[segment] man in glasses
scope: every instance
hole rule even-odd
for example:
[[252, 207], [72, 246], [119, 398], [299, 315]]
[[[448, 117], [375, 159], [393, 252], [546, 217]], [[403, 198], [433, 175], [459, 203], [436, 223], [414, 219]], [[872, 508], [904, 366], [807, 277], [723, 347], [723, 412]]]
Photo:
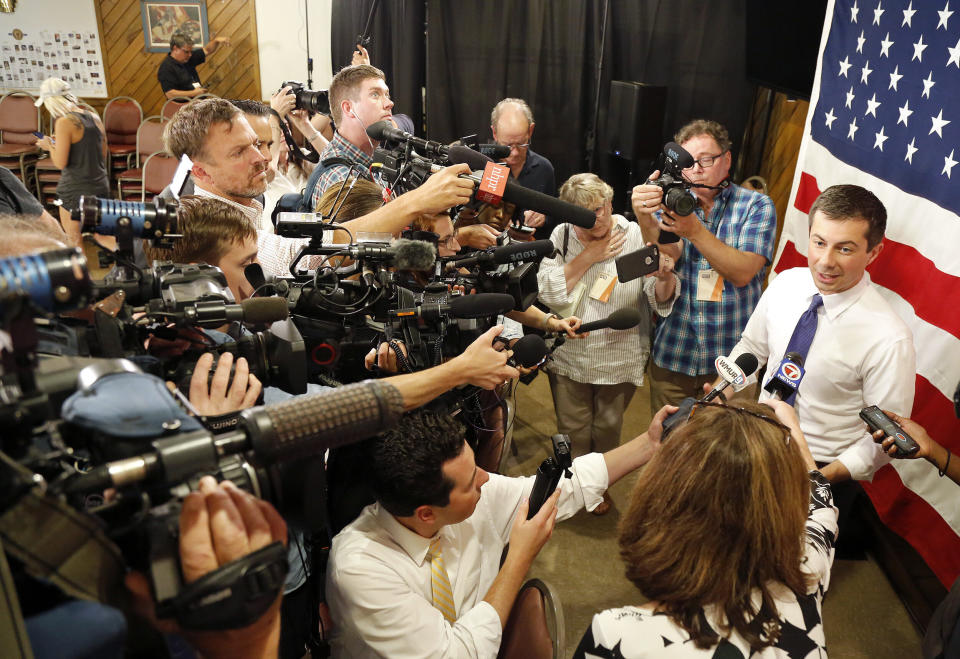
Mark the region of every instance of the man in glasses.
[[[658, 409], [666, 404], [676, 404], [686, 396], [699, 397], [703, 392], [703, 385], [716, 379], [714, 361], [718, 355], [727, 355], [734, 346], [760, 298], [765, 268], [772, 261], [776, 228], [776, 214], [773, 202], [767, 196], [733, 184], [729, 179], [732, 158], [729, 132], [716, 121], [696, 120], [679, 129], [673, 140], [688, 151], [696, 162], [683, 171], [683, 177], [695, 186], [691, 189], [698, 202], [694, 212], [686, 216], [679, 216], [661, 208], [662, 189], [654, 185], [637, 185], [632, 192], [632, 205], [648, 240], [656, 240], [660, 230], [675, 233], [681, 240], [677, 243], [660, 244], [661, 250], [677, 259], [677, 272], [683, 284], [672, 314], [661, 321], [656, 329], [650, 366], [652, 407]], [[755, 394], [751, 387], [740, 395]]]
[[170, 37], [170, 52], [158, 68], [157, 78], [167, 99], [180, 98], [191, 98], [206, 93], [208, 89], [201, 84], [196, 67], [206, 61], [206, 57], [214, 53], [223, 44], [230, 46], [230, 40], [225, 37], [215, 37], [201, 48], [195, 48], [191, 37], [187, 33], [177, 30]]
[[[548, 159], [532, 150], [530, 146], [535, 125], [533, 114], [529, 106], [524, 100], [517, 98], [507, 98], [500, 101], [493, 109], [491, 115], [491, 132], [496, 143], [510, 147], [510, 152], [504, 162], [510, 167], [512, 177], [522, 186], [556, 197], [556, 185], [554, 167]], [[515, 212], [515, 217], [523, 220], [523, 225], [536, 228], [535, 239], [548, 239], [554, 224], [542, 214], [534, 211], [518, 208]]]

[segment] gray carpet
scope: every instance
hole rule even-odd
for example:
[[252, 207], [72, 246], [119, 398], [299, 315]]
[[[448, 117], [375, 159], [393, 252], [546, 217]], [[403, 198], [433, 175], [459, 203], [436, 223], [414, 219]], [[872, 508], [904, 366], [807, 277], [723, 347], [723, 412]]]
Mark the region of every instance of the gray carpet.
[[[560, 594], [566, 629], [566, 656], [571, 656], [594, 613], [605, 608], [643, 602], [644, 598], [624, 576], [616, 545], [616, 526], [637, 475], [629, 475], [610, 489], [614, 504], [607, 516], [597, 517], [584, 512], [558, 525], [553, 536], [535, 561], [529, 576], [541, 578], [554, 586]], [[824, 603], [824, 622], [830, 656], [836, 658], [903, 659], [920, 657], [921, 636], [875, 561], [869, 559], [864, 561], [835, 561], [829, 590]], [[541, 375], [530, 386], [520, 385], [517, 392], [517, 412], [513, 430], [513, 446], [505, 458], [503, 471], [509, 475], [531, 475], [543, 459], [552, 453], [549, 436], [557, 431], [547, 377]], [[648, 388], [639, 389], [627, 411], [621, 441], [625, 441], [647, 429], [651, 415]]]

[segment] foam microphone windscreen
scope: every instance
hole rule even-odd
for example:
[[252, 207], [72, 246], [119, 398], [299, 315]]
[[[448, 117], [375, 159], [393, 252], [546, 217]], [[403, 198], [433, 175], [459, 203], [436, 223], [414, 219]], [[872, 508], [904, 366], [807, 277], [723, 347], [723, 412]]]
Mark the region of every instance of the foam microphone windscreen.
[[425, 241], [401, 238], [394, 241], [392, 245], [395, 250], [394, 265], [397, 270], [410, 270], [421, 271], [430, 270], [436, 262], [437, 254], [434, 246]]
[[387, 138], [386, 133], [388, 129], [396, 130], [395, 126], [390, 122], [386, 120], [381, 120], [383, 121], [376, 122], [367, 127], [366, 132], [371, 139], [378, 141], [383, 141]]
[[240, 304], [243, 309], [243, 321], [256, 324], [266, 323], [270, 323], [283, 320], [289, 317], [289, 307], [286, 299], [281, 297], [263, 297], [261, 298], [250, 298], [242, 301]]
[[609, 327], [613, 329], [620, 330], [629, 329], [635, 327], [640, 323], [641, 317], [639, 310], [631, 307], [627, 307], [614, 311], [608, 318]]
[[680, 168], [685, 168], [692, 167], [694, 163], [694, 160], [691, 154], [675, 142], [669, 142], [664, 146], [663, 153], [665, 154], [675, 161]]
[[491, 159], [479, 152], [461, 145], [457, 145], [449, 147], [448, 160], [452, 165], [459, 164], [466, 164], [474, 171], [483, 170], [489, 162], [493, 162]]
[[798, 366], [803, 367], [804, 363], [804, 359], [803, 356], [796, 352], [792, 351], [785, 354], [784, 359], [792, 362]]
[[548, 351], [545, 341], [541, 336], [534, 334], [529, 334], [518, 340], [512, 347], [514, 359], [517, 363], [526, 368], [531, 368], [541, 363]]
[[506, 313], [512, 310], [514, 306], [514, 300], [511, 295], [498, 293], [482, 293], [478, 294], [454, 297], [449, 300], [449, 316], [457, 318], [477, 318]]
[[756, 371], [759, 365], [758, 358], [753, 353], [743, 353], [735, 359], [735, 363], [742, 371], [748, 377]]
[[485, 143], [479, 145], [479, 151], [481, 154], [494, 160], [502, 160], [509, 156], [511, 148], [508, 146], [495, 143]]

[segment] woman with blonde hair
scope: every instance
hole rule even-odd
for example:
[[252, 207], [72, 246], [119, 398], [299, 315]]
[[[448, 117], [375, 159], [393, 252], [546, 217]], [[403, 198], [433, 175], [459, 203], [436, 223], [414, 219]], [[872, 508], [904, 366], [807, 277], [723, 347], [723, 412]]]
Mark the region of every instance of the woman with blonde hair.
[[53, 137], [43, 136], [35, 142], [37, 146], [49, 152], [54, 165], [63, 171], [56, 189], [60, 202], [60, 220], [66, 233], [75, 244], [79, 244], [81, 225], [71, 219], [71, 213], [78, 208], [80, 195], [91, 195], [105, 197], [109, 196], [109, 181], [107, 173], [107, 147], [104, 128], [98, 116], [80, 105], [79, 100], [71, 93], [69, 84], [58, 78], [47, 78], [41, 85], [40, 98], [35, 102], [38, 106], [42, 103], [55, 122]]
[[621, 522], [619, 544], [628, 577], [649, 601], [642, 605], [611, 609], [595, 615], [574, 656], [626, 657], [826, 657], [821, 613], [822, 598], [828, 586], [837, 529], [837, 510], [833, 505], [830, 484], [816, 468], [792, 407], [778, 400], [762, 404], [748, 402], [739, 407], [697, 402], [688, 421], [670, 434], [638, 478], [627, 514]]

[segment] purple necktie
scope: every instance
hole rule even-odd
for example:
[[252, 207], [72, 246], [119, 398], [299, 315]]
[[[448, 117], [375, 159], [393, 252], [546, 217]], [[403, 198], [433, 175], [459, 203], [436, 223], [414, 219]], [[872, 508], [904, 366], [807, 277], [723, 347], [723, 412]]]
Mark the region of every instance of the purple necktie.
[[[818, 310], [823, 304], [823, 300], [820, 294], [815, 294], [808, 308], [801, 316], [788, 343], [785, 353], [795, 352], [801, 355], [805, 363], [811, 345], [817, 330], [818, 320]], [[794, 405], [796, 393], [792, 393], [784, 402]]]

